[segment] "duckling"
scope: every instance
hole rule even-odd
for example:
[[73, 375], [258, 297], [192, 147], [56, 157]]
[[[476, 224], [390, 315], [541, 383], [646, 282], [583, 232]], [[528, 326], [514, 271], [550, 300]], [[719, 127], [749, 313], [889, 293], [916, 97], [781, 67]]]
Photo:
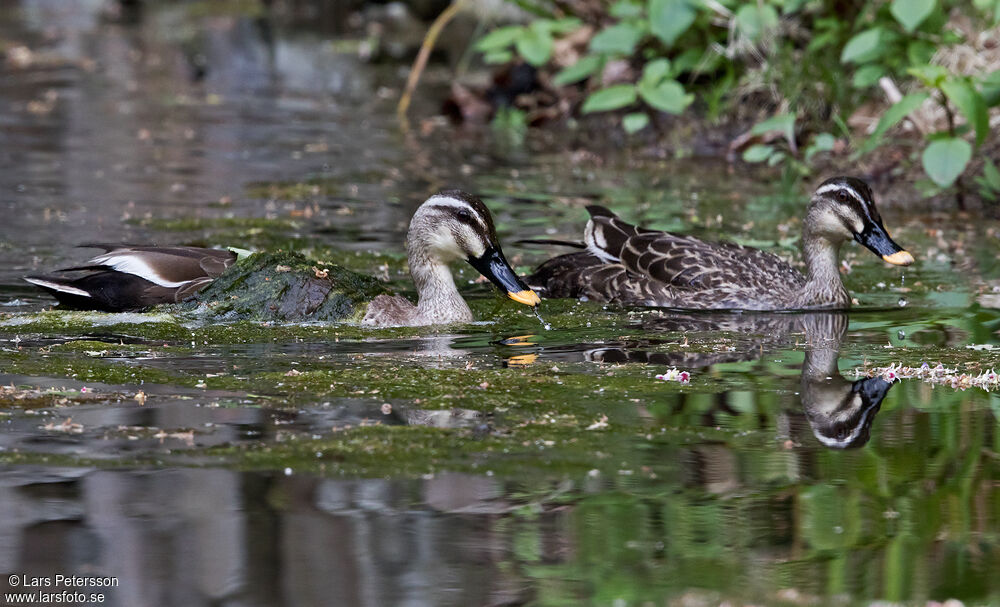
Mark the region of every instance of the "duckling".
[[802, 247], [806, 268], [805, 276], [775, 255], [755, 248], [722, 242], [708, 242], [689, 236], [631, 226], [603, 206], [587, 207], [591, 217], [585, 229], [585, 244], [574, 245], [587, 250], [563, 255], [542, 263], [526, 281], [545, 297], [570, 297], [617, 303], [695, 309], [787, 310], [796, 309], [846, 309], [852, 301], [842, 282], [838, 269], [840, 245], [851, 237], [890, 264], [905, 266], [912, 264], [915, 258], [890, 238], [875, 205], [872, 189], [862, 180], [854, 177], [834, 177], [822, 183], [812, 196], [803, 224]]
[[[525, 285], [506, 261], [498, 241], [491, 214], [481, 200], [462, 191], [448, 190], [432, 196], [418, 208], [411, 221], [407, 237], [410, 272], [420, 296], [417, 306], [400, 296], [378, 295], [369, 304], [361, 324], [376, 326], [415, 326], [473, 321], [472, 312], [457, 290], [447, 264], [454, 259], [464, 259], [517, 302], [534, 307], [540, 303], [538, 296]], [[237, 260], [237, 254], [226, 250], [179, 246], [167, 247], [115, 244], [93, 244], [84, 246], [103, 248], [105, 252], [80, 266], [61, 270], [67, 272], [85, 271], [89, 273], [78, 277], [43, 275], [26, 276], [25, 280], [49, 292], [67, 307], [113, 312], [142, 311], [159, 304], [180, 302], [191, 297], [218, 277]]]
[[410, 222], [407, 237], [407, 248], [410, 273], [418, 292], [418, 304], [414, 304], [402, 296], [380, 295], [372, 300], [362, 321], [362, 325], [383, 326], [419, 326], [473, 321], [474, 317], [466, 302], [458, 292], [448, 263], [462, 258], [515, 301], [534, 307], [540, 303], [539, 297], [517, 275], [504, 257], [490, 212], [479, 198], [459, 190], [445, 190], [429, 198], [418, 208]]

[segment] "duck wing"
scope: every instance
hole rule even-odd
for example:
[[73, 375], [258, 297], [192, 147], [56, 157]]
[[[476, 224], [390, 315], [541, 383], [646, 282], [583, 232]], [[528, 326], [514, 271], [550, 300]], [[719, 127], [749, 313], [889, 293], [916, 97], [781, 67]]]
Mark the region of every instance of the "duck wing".
[[696, 237], [634, 227], [604, 208], [598, 207], [598, 212], [591, 211], [592, 216], [585, 233], [588, 250], [610, 264], [619, 264], [639, 280], [648, 279], [668, 286], [673, 290], [688, 290], [695, 291], [741, 287], [757, 290], [779, 282], [796, 284], [802, 281], [802, 276], [776, 255], [750, 247], [724, 242], [710, 243]]
[[170, 288], [187, 288], [192, 281], [200, 282], [201, 287], [208, 283], [203, 279], [215, 279], [237, 260], [237, 255], [230, 251], [197, 247], [171, 246], [165, 247], [99, 243], [94, 243], [83, 246], [105, 249], [105, 253], [94, 257], [81, 266], [63, 269], [66, 271], [89, 270], [110, 270], [139, 277], [157, 285]]

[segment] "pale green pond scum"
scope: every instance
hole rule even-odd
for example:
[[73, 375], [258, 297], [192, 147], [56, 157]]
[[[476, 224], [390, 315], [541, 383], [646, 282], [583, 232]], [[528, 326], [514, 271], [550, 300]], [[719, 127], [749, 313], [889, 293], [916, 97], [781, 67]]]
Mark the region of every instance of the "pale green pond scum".
[[[914, 377], [890, 382], [871, 376], [892, 365], [944, 367], [973, 378], [1000, 367], [1000, 221], [930, 211], [922, 200], [878, 200], [887, 229], [918, 259], [913, 267], [892, 268], [855, 243], [845, 243], [843, 278], [857, 305], [845, 313], [697, 313], [545, 299], [536, 313], [501, 296], [467, 264], [455, 265], [456, 280], [479, 322], [445, 327], [365, 329], [353, 323], [209, 317], [188, 305], [129, 315], [63, 311], [19, 277], [72, 264], [85, 254], [72, 246], [89, 241], [157, 242], [294, 252], [376, 278], [363, 288], [413, 294], [402, 243], [410, 213], [435, 189], [455, 186], [480, 194], [494, 214], [506, 257], [521, 274], [560, 249], [517, 245], [519, 239], [580, 239], [588, 204], [604, 204], [634, 223], [760, 246], [795, 260], [807, 190], [709, 158], [658, 159], [639, 149], [613, 147], [584, 155], [581, 134], [565, 129], [527, 133], [522, 144], [499, 141], [493, 132], [436, 124], [402, 135], [393, 117], [399, 65], [368, 64], [329, 41], [357, 37], [331, 24], [289, 20], [272, 29], [233, 2], [150, 3], [136, 20], [109, 20], [86, 6], [60, 12], [45, 2], [23, 1], [0, 11], [0, 38], [51, 50], [60, 61], [48, 67], [7, 71], [0, 85], [0, 205], [0, 496], [0, 571], [47, 574], [87, 571], [120, 578], [113, 605], [719, 605], [867, 605], [877, 601], [921, 605], [954, 597], [967, 605], [1000, 605], [1000, 393]], [[55, 90], [52, 110], [27, 109]], [[414, 115], [431, 115], [437, 106], [416, 100]], [[47, 27], [64, 33], [60, 43], [46, 42]], [[427, 97], [444, 82], [429, 74]], [[206, 71], [192, 78], [193, 56]]]

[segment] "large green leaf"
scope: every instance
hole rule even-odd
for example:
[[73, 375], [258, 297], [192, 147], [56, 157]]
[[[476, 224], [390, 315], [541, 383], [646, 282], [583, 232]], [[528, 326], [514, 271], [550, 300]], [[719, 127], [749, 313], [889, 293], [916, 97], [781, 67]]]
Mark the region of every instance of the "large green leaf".
[[624, 55], [631, 55], [634, 51], [642, 36], [642, 30], [629, 23], [618, 23], [602, 30], [591, 39], [589, 48], [592, 52], [601, 53], [614, 53]]
[[989, 132], [989, 118], [986, 103], [979, 92], [967, 78], [954, 78], [944, 82], [941, 87], [947, 97], [959, 110], [976, 133], [976, 146], [982, 144]]
[[599, 70], [603, 65], [603, 58], [598, 55], [588, 55], [581, 58], [574, 64], [558, 72], [553, 78], [553, 84], [557, 86], [563, 86], [581, 81], [587, 78]]
[[862, 154], [867, 153], [874, 149], [879, 144], [882, 137], [887, 131], [898, 123], [910, 113], [926, 101], [929, 97], [928, 93], [921, 92], [907, 95], [884, 112], [872, 134], [860, 150]]
[[846, 63], [852, 62], [857, 63], [863, 63], [876, 58], [881, 54], [882, 50], [881, 42], [883, 31], [881, 27], [876, 27], [862, 31], [851, 38], [844, 47], [841, 56], [841, 62]]
[[525, 30], [524, 34], [516, 39], [515, 46], [518, 52], [527, 62], [536, 67], [545, 64], [551, 56], [553, 45], [553, 40], [550, 30], [546, 27], [541, 27], [537, 21]]
[[922, 164], [927, 175], [937, 184], [942, 187], [950, 186], [964, 171], [972, 155], [972, 146], [966, 140], [956, 138], [934, 140], [924, 151], [922, 157]]
[[740, 7], [735, 16], [736, 25], [750, 40], [757, 40], [762, 34], [778, 25], [779, 17], [774, 7], [769, 4], [747, 3]]
[[639, 94], [646, 103], [659, 110], [674, 114], [681, 114], [692, 102], [695, 96], [686, 93], [682, 85], [674, 80], [665, 80], [657, 84], [653, 85], [646, 81], [641, 81], [638, 87]]
[[652, 33], [669, 46], [673, 45], [676, 39], [688, 29], [696, 17], [696, 8], [689, 0], [649, 0], [648, 11]]
[[613, 110], [628, 106], [636, 101], [637, 95], [635, 86], [630, 84], [622, 84], [620, 85], [614, 85], [607, 88], [596, 91], [589, 96], [584, 103], [581, 109], [582, 113], [588, 113]]
[[936, 0], [893, 0], [890, 7], [890, 11], [893, 16], [903, 27], [908, 32], [913, 32], [933, 11], [936, 5]]

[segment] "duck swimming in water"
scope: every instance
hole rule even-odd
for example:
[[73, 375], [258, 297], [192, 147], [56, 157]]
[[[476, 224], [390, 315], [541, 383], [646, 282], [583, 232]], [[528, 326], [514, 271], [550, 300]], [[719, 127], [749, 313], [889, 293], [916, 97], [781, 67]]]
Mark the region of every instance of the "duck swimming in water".
[[[416, 306], [401, 296], [378, 295], [369, 303], [362, 324], [374, 326], [415, 326], [473, 321], [472, 312], [457, 290], [448, 263], [462, 258], [516, 301], [533, 307], [541, 301], [513, 271], [502, 253], [490, 212], [481, 200], [459, 190], [448, 190], [432, 196], [418, 208], [411, 221], [407, 238], [409, 270], [419, 293]], [[26, 276], [25, 280], [44, 289], [69, 308], [116, 312], [145, 310], [159, 304], [181, 302], [191, 297], [218, 277], [237, 260], [237, 254], [227, 250], [178, 246], [164, 247], [117, 244], [86, 245], [106, 251], [78, 267], [68, 268], [63, 272], [85, 272], [83, 276], [43, 275]]]
[[850, 307], [851, 300], [841, 280], [838, 267], [840, 244], [852, 238], [892, 265], [910, 265], [915, 259], [890, 238], [877, 211], [870, 187], [860, 178], [836, 177], [821, 183], [811, 198], [803, 223], [802, 248], [807, 271], [804, 275], [773, 254], [753, 248], [724, 242], [708, 242], [694, 237], [637, 227], [629, 224], [604, 207], [588, 206], [591, 217], [586, 227], [584, 251], [558, 256], [540, 265], [526, 281], [545, 297], [574, 297], [606, 302], [692, 309], [741, 309], [754, 310], [841, 309]]
[[540, 303], [539, 297], [518, 277], [503, 255], [490, 212], [480, 199], [460, 190], [447, 190], [431, 197], [418, 208], [410, 222], [407, 237], [407, 248], [410, 273], [418, 292], [418, 301], [415, 305], [402, 296], [380, 295], [372, 300], [362, 321], [362, 325], [383, 326], [418, 326], [472, 321], [474, 317], [466, 302], [459, 293], [448, 265], [451, 261], [462, 259], [466, 261], [515, 301], [534, 307]]

